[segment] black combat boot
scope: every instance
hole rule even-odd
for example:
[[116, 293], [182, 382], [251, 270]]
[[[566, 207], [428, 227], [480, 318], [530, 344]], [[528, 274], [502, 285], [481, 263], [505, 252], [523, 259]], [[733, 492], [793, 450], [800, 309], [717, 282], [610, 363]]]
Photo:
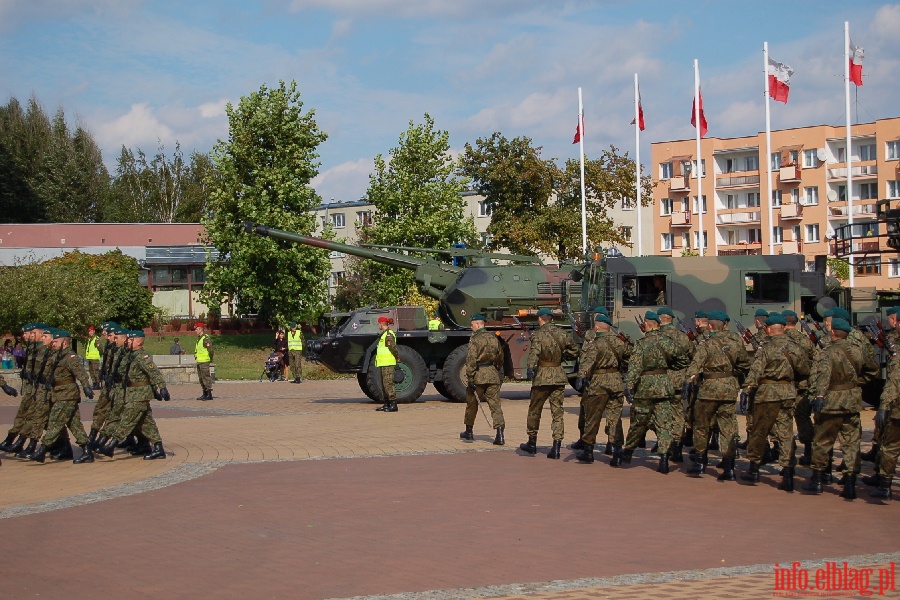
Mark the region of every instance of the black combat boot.
[[12, 446], [13, 442], [17, 436], [15, 433], [10, 432], [2, 443], [0, 443], [0, 450], [5, 451], [3, 452], [8, 452]]
[[804, 447], [803, 454], [798, 460], [798, 464], [802, 466], [809, 466], [811, 463], [812, 446], [811, 441], [803, 444]]
[[689, 428], [684, 431], [681, 439], [681, 443], [683, 447], [693, 448], [694, 446], [693, 429]]
[[52, 453], [51, 456], [54, 460], [68, 460], [74, 457], [73, 449], [70, 440], [67, 438], [62, 440], [61, 445], [58, 445], [56, 452]]
[[660, 455], [660, 460], [657, 472], [667, 474], [670, 472], [669, 463], [669, 458], [668, 454]]
[[612, 457], [609, 464], [612, 467], [620, 467], [623, 461], [623, 451], [621, 447], [615, 446], [612, 452]]
[[740, 441], [737, 445], [737, 449], [742, 450], [746, 450], [749, 442], [749, 437], [741, 443]]
[[559, 459], [560, 457], [561, 446], [562, 444], [561, 440], [554, 440], [549, 451], [548, 450], [547, 458], [552, 459]]
[[757, 483], [760, 479], [759, 472], [759, 464], [757, 463], [751, 462], [747, 472], [741, 475], [741, 480], [753, 483]]
[[398, 412], [398, 406], [396, 401], [390, 401], [388, 405], [384, 412]]
[[863, 476], [860, 481], [865, 485], [869, 487], [880, 487], [884, 485], [886, 479], [877, 473], [871, 476]]
[[200, 397], [197, 397], [196, 400], [201, 401], [207, 400], [207, 390], [204, 389], [203, 392]]
[[9, 444], [8, 448], [6, 451], [11, 454], [16, 454], [22, 450], [24, 446], [25, 442], [27, 438], [21, 435], [19, 437]]
[[529, 436], [527, 442], [520, 444], [520, 450], [527, 453], [531, 455], [535, 455], [537, 450], [536, 445], [537, 436]]
[[621, 458], [621, 462], [627, 464], [631, 464], [634, 451], [634, 448], [624, 448], [622, 452]]
[[710, 440], [707, 446], [708, 450], [716, 451], [720, 450], [719, 435], [719, 431], [716, 429], [714, 429], [711, 434]]
[[89, 433], [89, 444], [93, 444], [97, 438], [99, 432], [96, 430], [92, 428]]
[[581, 462], [588, 463], [594, 463], [594, 444], [583, 444], [582, 448], [576, 455], [576, 459]]
[[166, 453], [164, 449], [161, 441], [154, 443], [153, 446], [153, 451], [145, 456], [144, 455], [144, 460], [148, 460], [161, 459], [166, 457]]
[[135, 456], [145, 455], [152, 452], [152, 446], [149, 441], [150, 440], [143, 439], [133, 448], [129, 452], [130, 455]]
[[810, 481], [801, 487], [802, 492], [816, 494], [821, 494], [823, 490], [822, 472], [817, 470], [813, 470]]
[[646, 448], [646, 434], [640, 438], [636, 446], [637, 448], [644, 449]]
[[45, 462], [47, 451], [47, 447], [43, 444], [39, 444], [32, 453], [28, 455], [27, 459], [41, 463]]
[[469, 425], [465, 425], [465, 430], [459, 434], [460, 439], [470, 441], [474, 440], [473, 426]]
[[827, 465], [825, 469], [821, 475], [821, 480], [823, 485], [827, 485], [833, 483], [833, 450], [831, 450], [828, 455], [828, 461]]
[[93, 453], [87, 445], [80, 446], [82, 451], [81, 455], [73, 460], [73, 464], [94, 463], [94, 458]]
[[735, 470], [735, 456], [730, 457], [723, 457], [721, 464], [722, 473], [717, 478], [718, 481], [733, 481], [736, 479]]
[[387, 411], [387, 410], [389, 406], [389, 401], [385, 400], [385, 401], [381, 407], [374, 409], [377, 411], [382, 412]]
[[108, 436], [100, 434], [98, 431], [98, 435], [94, 442], [89, 444], [89, 447], [91, 450], [96, 452], [103, 448], [109, 440]]
[[301, 377], [297, 376], [292, 382], [292, 383], [297, 384], [302, 383], [302, 381]]
[[695, 461], [691, 468], [687, 471], [689, 475], [694, 475], [698, 476], [704, 474], [706, 470], [708, 463], [708, 451], [704, 451], [699, 455], [699, 460]]
[[25, 459], [29, 458], [31, 454], [33, 454], [36, 448], [37, 444], [37, 440], [31, 439], [28, 445], [19, 450], [15, 455], [16, 457]]
[[206, 396], [205, 400], [213, 400], [213, 398], [212, 389], [210, 388], [208, 389], [207, 389], [205, 394]]
[[497, 427], [495, 437], [493, 444], [500, 446], [505, 445], [504, 427]]
[[860, 459], [867, 462], [875, 462], [880, 448], [880, 445], [877, 443], [873, 443], [871, 449], [867, 452], [860, 454]]
[[679, 463], [684, 463], [683, 447], [680, 441], [676, 442], [678, 443], [674, 443], [670, 449], [670, 454], [672, 462]]
[[782, 470], [782, 480], [777, 489], [789, 492], [794, 492], [794, 468], [788, 467]]
[[612, 442], [608, 441], [606, 444], [603, 454], [609, 456], [613, 455], [613, 446]]
[[130, 434], [122, 441], [117, 445], [117, 448], [127, 449], [131, 449], [137, 446], [137, 441], [136, 437], [132, 434]]
[[650, 452], [654, 454], [658, 452], [659, 447], [658, 444], [658, 440], [653, 446], [650, 451]]
[[584, 448], [584, 443], [579, 436], [579, 439], [569, 445], [569, 448], [573, 450], [580, 450]]
[[108, 457], [108, 458], [112, 458], [115, 450], [119, 442], [114, 438], [110, 438], [106, 444], [98, 450], [98, 453]]
[[844, 486], [839, 495], [843, 498], [849, 500], [854, 500], [857, 498], [856, 489], [856, 482], [857, 476], [856, 474], [848, 473], [844, 478]]
[[891, 500], [892, 496], [891, 479], [884, 479], [882, 484], [877, 487], [869, 492], [869, 496], [873, 498], [887, 500]]

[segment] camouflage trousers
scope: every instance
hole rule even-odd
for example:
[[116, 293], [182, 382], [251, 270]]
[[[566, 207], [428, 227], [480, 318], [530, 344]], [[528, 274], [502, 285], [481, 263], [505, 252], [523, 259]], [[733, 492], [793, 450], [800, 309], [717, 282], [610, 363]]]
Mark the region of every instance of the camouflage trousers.
[[92, 385], [99, 385], [100, 381], [99, 373], [100, 367], [100, 360], [86, 360], [90, 377]]
[[501, 406], [501, 402], [499, 393], [500, 389], [500, 384], [474, 384], [477, 394], [467, 389], [466, 400], [466, 409], [464, 417], [464, 424], [467, 426], [474, 426], [478, 410], [478, 397], [482, 398], [488, 405], [490, 410], [494, 429], [505, 427], [505, 421]]
[[90, 441], [85, 433], [81, 420], [77, 401], [66, 400], [53, 402], [49, 417], [47, 428], [41, 441], [47, 447], [53, 446], [57, 441], [61, 433], [67, 428], [73, 435], [79, 447], [85, 445]]
[[683, 407], [684, 425], [685, 429], [693, 429], [696, 419], [696, 408], [699, 401], [697, 396], [698, 394], [698, 386], [694, 385], [690, 388], [690, 393], [686, 401], [683, 400]]
[[720, 445], [723, 457], [734, 457], [736, 452], [736, 438], [738, 427], [733, 400], [718, 401], [697, 399], [694, 408], [693, 430], [694, 434], [694, 447], [698, 453], [707, 451], [711, 431], [715, 424], [718, 424], [720, 435]]
[[380, 371], [382, 387], [382, 398], [384, 403], [396, 402], [396, 395], [394, 381], [395, 364], [389, 366], [377, 367]]
[[625, 442], [623, 426], [621, 418], [624, 406], [624, 394], [618, 398], [611, 398], [606, 407], [606, 424], [604, 428], [604, 432], [607, 436], [607, 441], [615, 446], [623, 447]]
[[815, 416], [815, 433], [813, 441], [812, 470], [823, 471], [828, 467], [831, 452], [837, 439], [840, 438], [841, 448], [844, 458], [844, 464], [847, 468], [847, 474], [858, 474], [860, 470], [860, 460], [859, 453], [862, 429], [859, 413], [820, 413]]
[[118, 385], [108, 390], [109, 409], [105, 420], [99, 431], [103, 435], [111, 437], [117, 432], [124, 406], [124, 400], [121, 386]]
[[24, 428], [27, 421], [27, 417], [34, 401], [34, 387], [29, 383], [24, 383], [22, 388], [21, 399], [12, 427], [9, 431], [10, 434], [15, 434], [24, 433]]
[[288, 355], [289, 368], [292, 373], [294, 378], [302, 378], [302, 365], [303, 351], [289, 351]]
[[552, 422], [551, 430], [553, 441], [562, 441], [564, 434], [564, 412], [563, 408], [564, 392], [564, 385], [544, 385], [540, 386], [532, 386], [526, 426], [528, 437], [537, 436], [539, 430], [542, 412], [545, 404], [549, 399]]
[[212, 385], [210, 366], [211, 362], [198, 362], [196, 367], [199, 380], [203, 393], [211, 389]]
[[116, 434], [112, 436], [118, 440], [122, 440], [133, 433], [145, 437], [152, 445], [161, 441], [159, 431], [152, 414], [148, 401], [125, 401], [124, 406]]
[[814, 434], [814, 429], [810, 404], [806, 389], [798, 393], [798, 398], [794, 408], [794, 417], [796, 424], [799, 441], [804, 444], [812, 442]]
[[677, 393], [671, 400], [672, 405], [673, 419], [672, 427], [671, 429], [674, 441], [680, 441], [685, 427], [686, 420], [685, 416], [689, 402], [682, 399], [681, 394]]
[[748, 458], [752, 463], [761, 464], [768, 446], [768, 433], [773, 430], [780, 449], [778, 462], [781, 467], [794, 467], [796, 463], [796, 446], [793, 435], [793, 409], [794, 399], [784, 401], [762, 402], [755, 402], [752, 411], [754, 425], [749, 435], [747, 450]]
[[24, 430], [21, 433], [32, 439], [40, 439], [44, 431], [47, 427], [51, 408], [50, 399], [50, 392], [42, 386], [37, 386], [32, 403], [28, 413], [25, 418]]
[[[586, 444], [595, 445], [602, 417], [605, 411], [607, 415], [607, 428], [612, 431], [621, 430], [621, 413], [625, 394], [621, 391], [613, 391], [604, 386], [591, 383], [587, 386], [582, 397], [582, 404], [584, 419], [581, 440]], [[618, 404], [618, 411], [613, 410], [615, 404]], [[621, 446], [621, 443], [613, 443], [617, 446]]]
[[892, 419], [888, 420], [887, 425], [882, 429], [881, 444], [881, 458], [878, 469], [878, 474], [889, 480], [893, 478], [900, 453], [900, 419]]
[[103, 387], [100, 392], [92, 414], [92, 420], [91, 431], [100, 431], [109, 415], [111, 407], [111, 402], [107, 388]]
[[673, 427], [675, 421], [674, 408], [669, 398], [651, 399], [641, 398], [634, 401], [631, 408], [631, 422], [624, 448], [632, 451], [644, 437], [648, 429], [652, 426], [657, 433], [658, 447], [658, 454], [663, 455], [667, 454], [674, 440]]

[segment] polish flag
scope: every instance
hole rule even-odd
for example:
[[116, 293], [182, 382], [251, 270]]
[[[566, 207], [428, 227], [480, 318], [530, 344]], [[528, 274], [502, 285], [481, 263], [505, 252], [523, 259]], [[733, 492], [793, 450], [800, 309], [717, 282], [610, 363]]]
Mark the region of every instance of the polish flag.
[[572, 144], [580, 143], [583, 133], [583, 115], [579, 115], [579, 121], [576, 127], [576, 130]]
[[850, 80], [851, 82], [858, 86], [863, 86], [863, 81], [862, 76], [863, 66], [862, 64], [865, 57], [864, 48], [855, 45], [850, 41], [849, 54]]
[[[640, 92], [638, 92], [638, 123], [640, 131], [645, 131], [645, 126], [644, 115], [641, 100]], [[630, 124], [633, 125], [636, 123], [635, 119], [632, 119]]]
[[[700, 129], [700, 138], [704, 137], [708, 131], [708, 125], [703, 106], [702, 94], [698, 89], [699, 105]], [[697, 127], [696, 120], [696, 104], [697, 100], [696, 98], [692, 104], [691, 122], [692, 126]]]
[[769, 94], [774, 100], [785, 103], [788, 102], [790, 79], [794, 71], [789, 65], [776, 61], [769, 57], [767, 70], [768, 76]]

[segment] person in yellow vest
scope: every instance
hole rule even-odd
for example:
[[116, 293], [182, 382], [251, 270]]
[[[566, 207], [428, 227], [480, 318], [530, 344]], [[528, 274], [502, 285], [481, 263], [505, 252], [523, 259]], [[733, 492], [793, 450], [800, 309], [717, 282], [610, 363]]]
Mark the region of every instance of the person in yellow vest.
[[298, 327], [297, 322], [289, 322], [290, 329], [287, 334], [287, 338], [289, 358], [289, 368], [293, 369], [294, 373], [294, 378], [292, 383], [302, 383], [302, 358], [304, 345], [302, 332]]
[[96, 390], [100, 390], [100, 376], [99, 376], [101, 356], [101, 336], [97, 335], [94, 325], [87, 327], [88, 340], [85, 349], [85, 356], [92, 385], [92, 389]]
[[428, 329], [431, 331], [443, 329], [443, 324], [436, 312], [428, 322]]
[[210, 336], [206, 332], [205, 324], [201, 322], [197, 322], [194, 326], [198, 339], [195, 349], [198, 376], [203, 392], [201, 396], [196, 399], [200, 400], [212, 400], [212, 384], [210, 366], [214, 352]]
[[384, 404], [376, 410], [386, 412], [397, 412], [398, 410], [394, 385], [394, 374], [397, 363], [398, 351], [396, 340], [396, 336], [389, 326], [394, 322], [391, 318], [381, 315], [378, 319], [378, 325], [381, 333], [376, 350], [375, 363], [380, 372], [381, 377], [383, 398]]

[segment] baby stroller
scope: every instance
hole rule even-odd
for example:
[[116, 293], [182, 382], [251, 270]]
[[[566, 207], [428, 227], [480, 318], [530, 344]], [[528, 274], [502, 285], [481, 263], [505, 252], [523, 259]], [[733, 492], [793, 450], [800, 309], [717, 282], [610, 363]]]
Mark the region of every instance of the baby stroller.
[[280, 352], [272, 352], [266, 360], [264, 365], [264, 369], [259, 379], [260, 382], [265, 377], [271, 382], [275, 382], [279, 380], [283, 369], [283, 363], [284, 355]]

